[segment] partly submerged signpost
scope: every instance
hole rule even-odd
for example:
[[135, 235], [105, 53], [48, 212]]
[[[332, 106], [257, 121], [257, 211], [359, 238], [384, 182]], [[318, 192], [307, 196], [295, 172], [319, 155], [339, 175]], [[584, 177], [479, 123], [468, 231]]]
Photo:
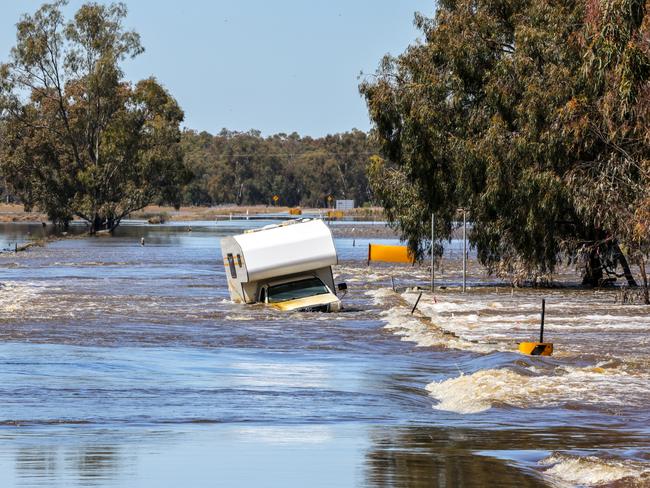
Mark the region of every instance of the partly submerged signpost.
[[519, 344], [519, 351], [528, 355], [533, 355], [550, 356], [553, 352], [553, 343], [544, 343], [544, 329], [545, 307], [545, 299], [542, 299], [541, 323], [540, 326], [540, 337], [539, 342], [523, 342]]

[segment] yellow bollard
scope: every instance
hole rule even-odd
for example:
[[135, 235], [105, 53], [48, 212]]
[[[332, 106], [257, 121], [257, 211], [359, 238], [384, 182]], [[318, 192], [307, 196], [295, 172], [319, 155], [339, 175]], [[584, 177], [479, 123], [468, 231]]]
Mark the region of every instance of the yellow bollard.
[[540, 337], [539, 342], [524, 342], [519, 344], [519, 350], [522, 354], [537, 356], [551, 356], [553, 352], [553, 343], [544, 342], [543, 338], [544, 334], [545, 305], [545, 299], [542, 299], [541, 325], [540, 326]]
[[551, 356], [553, 352], [553, 343], [528, 342], [524, 342], [519, 344], [519, 351], [524, 354], [529, 355], [538, 356], [536, 355], [545, 356]]

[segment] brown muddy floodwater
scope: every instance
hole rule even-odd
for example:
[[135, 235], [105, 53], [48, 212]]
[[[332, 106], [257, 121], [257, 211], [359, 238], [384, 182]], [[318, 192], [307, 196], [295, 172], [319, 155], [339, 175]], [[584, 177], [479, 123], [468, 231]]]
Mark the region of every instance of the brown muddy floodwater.
[[[524, 486], [650, 486], [650, 366], [649, 353], [650, 308], [639, 305], [616, 305], [614, 291], [586, 291], [573, 288], [511, 291], [472, 266], [471, 289], [466, 295], [459, 292], [459, 242], [451, 242], [437, 283], [447, 286], [433, 297], [425, 293], [414, 315], [409, 310], [417, 295], [404, 288], [428, 283], [427, 269], [414, 267], [365, 266], [368, 238], [337, 238], [340, 263], [334, 274], [349, 285], [345, 312], [337, 314], [300, 313], [284, 314], [263, 308], [229, 303], [218, 238], [267, 222], [230, 222], [157, 226], [133, 223], [120, 227], [115, 237], [67, 239], [21, 253], [0, 255], [0, 486], [196, 487], [205, 486], [335, 487]], [[556, 344], [553, 358], [525, 357], [516, 352], [518, 342], [536, 337], [541, 297], [547, 300], [546, 339]], [[7, 224], [0, 227], [3, 248], [43, 232], [41, 225]], [[390, 289], [392, 276], [399, 290]]]

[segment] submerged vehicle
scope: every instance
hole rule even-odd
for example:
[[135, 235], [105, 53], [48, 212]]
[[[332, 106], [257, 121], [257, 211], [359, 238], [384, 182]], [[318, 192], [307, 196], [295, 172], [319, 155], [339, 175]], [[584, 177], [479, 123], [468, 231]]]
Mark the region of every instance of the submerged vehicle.
[[331, 232], [325, 223], [318, 219], [299, 219], [248, 231], [243, 234], [222, 238], [221, 247], [231, 300], [236, 303], [264, 303], [281, 310], [335, 312], [341, 310], [341, 302], [336, 292], [348, 290], [346, 284], [342, 283], [335, 287], [331, 267], [338, 262]]

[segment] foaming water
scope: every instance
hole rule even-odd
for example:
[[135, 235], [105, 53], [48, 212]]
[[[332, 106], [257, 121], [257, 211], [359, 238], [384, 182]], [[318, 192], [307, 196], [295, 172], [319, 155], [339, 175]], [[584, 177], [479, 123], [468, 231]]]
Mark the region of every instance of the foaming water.
[[430, 383], [427, 388], [433, 398], [439, 401], [434, 408], [462, 413], [476, 413], [495, 407], [539, 408], [560, 406], [579, 409], [596, 408], [616, 414], [620, 413], [621, 409], [631, 407], [644, 408], [650, 400], [648, 388], [650, 381], [650, 375], [631, 375], [615, 367], [608, 367], [610, 363], [604, 362], [592, 367], [579, 368], [575, 367], [558, 366], [545, 374], [534, 367], [520, 368], [518, 372], [508, 368], [480, 370], [475, 373], [437, 382]]
[[559, 453], [555, 453], [539, 461], [540, 466], [544, 475], [561, 486], [647, 486], [650, 481], [650, 463], [604, 456], [587, 455], [583, 456]]
[[464, 338], [449, 330], [444, 329], [428, 318], [418, 314], [411, 313], [413, 303], [401, 301], [401, 296], [388, 289], [368, 291], [376, 304], [387, 304], [392, 301], [393, 305], [379, 314], [387, 323], [385, 328], [392, 331], [397, 335], [401, 336], [403, 340], [414, 342], [421, 347], [435, 347], [456, 349], [487, 353], [498, 350], [498, 345]]
[[473, 414], [495, 408], [531, 408], [560, 407], [575, 410], [597, 410], [614, 415], [630, 410], [632, 417], [648, 418], [644, 408], [650, 404], [650, 362], [647, 357], [647, 337], [650, 330], [650, 317], [641, 314], [648, 307], [615, 305], [601, 294], [582, 292], [551, 292], [547, 302], [546, 340], [556, 344], [554, 358], [527, 358], [516, 353], [518, 342], [536, 340], [539, 318], [538, 306], [541, 294], [533, 291], [512, 293], [484, 290], [465, 295], [453, 292], [441, 293], [434, 298], [429, 294], [421, 298], [415, 314], [410, 314], [417, 295], [408, 291], [400, 294], [385, 290], [368, 292], [376, 303], [384, 303], [388, 308], [380, 313], [386, 322], [385, 328], [421, 347], [449, 349], [485, 354], [512, 352], [510, 360], [492, 364], [479, 361], [480, 368], [430, 382], [425, 388], [436, 401], [434, 408], [464, 414]]

